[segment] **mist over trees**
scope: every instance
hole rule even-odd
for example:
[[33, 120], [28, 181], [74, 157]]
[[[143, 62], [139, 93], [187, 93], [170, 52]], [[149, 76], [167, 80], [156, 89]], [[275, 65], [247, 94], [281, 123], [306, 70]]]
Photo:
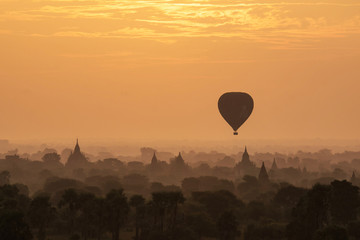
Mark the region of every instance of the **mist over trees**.
[[248, 240], [267, 239], [360, 239], [359, 209], [360, 203], [359, 192], [360, 180], [356, 174], [360, 167], [360, 152], [346, 152], [334, 154], [326, 149], [311, 153], [299, 151], [295, 154], [250, 153], [247, 148], [237, 154], [229, 155], [214, 151], [209, 153], [192, 151], [173, 154], [146, 147], [140, 149], [140, 154], [135, 157], [114, 156], [109, 153], [99, 153], [97, 161], [90, 161], [87, 154], [83, 152], [77, 142], [73, 150], [58, 152], [54, 149], [47, 148], [34, 154], [20, 153], [15, 150], [0, 155], [0, 239], [90, 239], [133, 239], [137, 240], [148, 239], [219, 239], [223, 240], [242, 239]]

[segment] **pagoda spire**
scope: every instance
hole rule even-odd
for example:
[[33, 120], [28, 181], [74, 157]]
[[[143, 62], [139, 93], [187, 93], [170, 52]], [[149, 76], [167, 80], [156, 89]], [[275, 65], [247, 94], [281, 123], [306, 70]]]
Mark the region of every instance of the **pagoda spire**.
[[87, 166], [88, 162], [84, 154], [81, 153], [78, 139], [76, 139], [76, 144], [74, 150], [75, 151], [72, 151], [66, 163], [65, 167], [73, 169], [80, 168]]
[[78, 139], [77, 137], [76, 144], [74, 150], [74, 154], [76, 152], [80, 152], [80, 147], [79, 146]]
[[274, 171], [278, 169], [276, 162], [276, 161], [275, 157], [273, 160], [273, 164], [272, 165], [271, 170], [275, 170]]
[[184, 160], [181, 154], [181, 152], [179, 152], [178, 156], [175, 158], [176, 162], [181, 164], [185, 164]]
[[158, 161], [158, 159], [157, 159], [155, 151], [154, 152], [151, 162], [152, 165], [156, 165]]
[[259, 176], [258, 178], [260, 183], [265, 183], [269, 182], [269, 177], [267, 171], [265, 167], [264, 162], [262, 162], [262, 165], [260, 171]]
[[242, 162], [245, 163], [250, 163], [250, 159], [249, 155], [247, 151], [247, 147], [245, 145], [245, 149], [242, 157]]

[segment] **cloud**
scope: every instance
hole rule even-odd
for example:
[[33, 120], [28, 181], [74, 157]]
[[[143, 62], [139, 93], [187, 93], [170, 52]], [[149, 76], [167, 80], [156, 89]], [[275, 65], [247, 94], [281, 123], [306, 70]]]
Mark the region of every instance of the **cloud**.
[[[81, 0], [27, 0], [26, 4], [20, 5], [10, 1], [1, 2], [0, 23], [0, 28], [4, 29], [0, 34], [10, 31], [14, 33], [35, 36], [62, 37], [120, 38], [140, 38], [171, 42], [175, 42], [182, 38], [216, 37], [225, 38], [240, 38], [277, 44], [301, 44], [301, 40], [342, 37], [360, 33], [360, 5], [359, 1], [350, 0], [345, 3], [341, 0], [318, 0], [314, 1], [306, 0], [301, 1], [289, 0], [285, 2], [277, 0], [249, 0], [238, 3], [234, 1], [204, 0], [191, 1], [187, 0], [165, 0], [161, 1], [149, 0], [144, 1], [128, 0], [95, 0], [91, 1]], [[63, 30], [74, 26], [74, 30]], [[22, 23], [20, 27], [12, 27], [12, 25], [17, 26]]]

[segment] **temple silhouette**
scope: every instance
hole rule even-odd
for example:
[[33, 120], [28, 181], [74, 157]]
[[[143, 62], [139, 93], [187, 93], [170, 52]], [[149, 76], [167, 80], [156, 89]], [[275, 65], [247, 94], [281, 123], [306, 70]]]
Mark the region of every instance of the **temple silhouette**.
[[260, 183], [268, 183], [269, 181], [269, 176], [265, 167], [265, 165], [263, 161], [262, 164], [258, 178]]
[[246, 175], [250, 175], [255, 176], [258, 174], [258, 167], [257, 169], [255, 165], [250, 159], [247, 149], [246, 145], [245, 148], [244, 152], [242, 156], [242, 160], [236, 164], [234, 168], [235, 172], [235, 177], [240, 178], [241, 178]]
[[89, 163], [84, 154], [81, 152], [79, 144], [77, 139], [75, 147], [73, 152], [71, 152], [70, 156], [69, 156], [67, 161], [65, 167], [73, 169], [81, 168], [85, 167]]

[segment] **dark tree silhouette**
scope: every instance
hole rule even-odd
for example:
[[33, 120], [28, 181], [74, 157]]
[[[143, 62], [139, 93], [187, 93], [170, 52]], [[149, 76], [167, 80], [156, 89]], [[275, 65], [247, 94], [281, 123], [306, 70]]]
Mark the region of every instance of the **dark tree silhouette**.
[[193, 192], [192, 197], [193, 200], [202, 204], [205, 206], [206, 210], [212, 218], [216, 221], [220, 215], [224, 212], [228, 210], [242, 209], [245, 207], [244, 203], [240, 200], [236, 198], [236, 196], [232, 193], [228, 191], [222, 190], [223, 191], [209, 192]]
[[360, 221], [353, 221], [355, 222], [350, 222], [348, 225], [347, 230], [349, 234], [349, 236], [353, 238], [354, 239], [360, 239]]
[[0, 186], [1, 186], [5, 185], [10, 184], [10, 178], [11, 176], [9, 171], [2, 171], [0, 174]]
[[256, 224], [249, 224], [246, 228], [244, 234], [244, 240], [284, 240], [286, 239], [285, 232], [285, 228], [284, 224], [279, 224], [268, 222], [259, 222]]
[[77, 192], [73, 189], [67, 189], [62, 196], [60, 201], [58, 205], [60, 209], [63, 209], [63, 216], [66, 220], [68, 224], [68, 231], [70, 235], [74, 235], [73, 234], [75, 230], [75, 222], [78, 210], [79, 210], [79, 196]]
[[166, 212], [166, 208], [167, 208], [169, 203], [168, 200], [166, 193], [167, 192], [154, 192], [156, 193], [152, 193], [152, 200], [151, 204], [153, 208], [154, 218], [154, 224], [156, 228], [157, 222], [158, 217], [160, 221], [159, 228], [159, 229], [162, 233], [164, 230], [164, 220]]
[[326, 227], [320, 230], [319, 230], [315, 233], [314, 240], [348, 240], [348, 237], [346, 229], [343, 227], [338, 226], [334, 225], [329, 225], [331, 226], [326, 226]]
[[28, 240], [32, 239], [32, 235], [27, 224], [24, 219], [24, 215], [19, 210], [7, 209], [1, 209], [0, 212], [0, 234], [1, 240]]
[[279, 208], [282, 216], [287, 220], [290, 218], [292, 209], [296, 206], [299, 201], [307, 192], [307, 190], [302, 188], [295, 187], [291, 185], [290, 185], [279, 190], [274, 197], [273, 202], [275, 206], [275, 207]]
[[45, 154], [42, 158], [42, 160], [45, 162], [43, 163], [54, 164], [58, 164], [60, 162], [61, 156], [59, 154], [55, 153], [49, 153]]
[[[355, 221], [357, 217], [356, 209], [360, 206], [359, 197], [359, 188], [346, 181], [339, 181], [335, 180], [329, 185], [316, 185], [307, 193], [305, 197], [300, 200], [293, 212], [294, 219], [288, 226], [288, 233], [289, 239], [312, 239], [316, 235], [317, 239], [345, 239], [345, 238], [335, 236], [344, 236], [345, 230], [331, 224], [338, 224], [343, 226], [347, 224], [351, 221]], [[330, 237], [334, 234], [334, 238]]]
[[130, 199], [130, 206], [131, 206], [135, 208], [135, 240], [138, 240], [139, 238], [139, 231], [142, 224], [142, 222], [145, 216], [145, 199], [140, 195], [133, 195]]
[[330, 186], [321, 185], [317, 184], [307, 194], [304, 198], [300, 200], [293, 212], [294, 219], [288, 226], [287, 230], [288, 236], [290, 240], [311, 239], [313, 238], [315, 232], [320, 229], [329, 224], [330, 220], [329, 205], [329, 200]]
[[252, 201], [250, 202], [249, 202], [246, 208], [246, 217], [249, 219], [257, 221], [261, 219], [260, 218], [264, 216], [266, 212], [266, 207], [264, 203], [260, 201]]
[[56, 215], [56, 209], [50, 205], [49, 196], [39, 196], [34, 198], [31, 202], [28, 214], [29, 218], [31, 222], [34, 227], [38, 228], [38, 232], [37, 236], [38, 240], [45, 240], [46, 238], [46, 228], [51, 221], [53, 221]]
[[202, 237], [214, 237], [215, 235], [214, 230], [216, 230], [216, 226], [215, 223], [208, 214], [204, 211], [202, 212], [190, 213], [189, 212], [185, 218], [185, 223], [187, 226], [191, 226], [192, 230], [197, 234], [198, 239], [202, 239]]
[[332, 182], [331, 185], [330, 203], [330, 212], [332, 217], [332, 221], [337, 224], [346, 224], [351, 221], [355, 221], [357, 217], [357, 212], [353, 211], [360, 206], [359, 195], [359, 188], [346, 181], [337, 181]]
[[121, 227], [123, 226], [128, 215], [129, 209], [127, 198], [124, 193], [122, 189], [117, 189], [119, 190], [113, 190], [108, 193], [105, 200], [106, 208], [106, 216], [107, 220], [106, 223], [108, 227], [112, 234], [112, 240], [119, 240], [119, 236]]
[[168, 192], [166, 193], [168, 200], [168, 205], [170, 218], [169, 221], [169, 229], [173, 230], [175, 228], [177, 219], [178, 209], [178, 205], [184, 203], [185, 199], [182, 193], [183, 192]]
[[225, 211], [227, 212], [222, 213], [219, 218], [217, 222], [218, 229], [219, 235], [219, 239], [222, 240], [233, 240], [236, 238], [237, 234], [238, 220], [237, 220], [235, 215], [230, 211]]
[[5, 185], [1, 187], [0, 188], [0, 209], [16, 209], [20, 211], [21, 213], [25, 214], [28, 210], [29, 205], [30, 203], [30, 199], [26, 196], [22, 194], [19, 193], [19, 189], [14, 185]]
[[80, 213], [78, 219], [79, 226], [81, 230], [81, 234], [84, 240], [86, 240], [91, 237], [94, 236], [100, 237], [97, 234], [98, 224], [100, 224], [99, 221], [97, 213], [98, 209], [97, 203], [98, 203], [95, 195], [91, 193], [81, 193], [79, 196], [79, 209]]

